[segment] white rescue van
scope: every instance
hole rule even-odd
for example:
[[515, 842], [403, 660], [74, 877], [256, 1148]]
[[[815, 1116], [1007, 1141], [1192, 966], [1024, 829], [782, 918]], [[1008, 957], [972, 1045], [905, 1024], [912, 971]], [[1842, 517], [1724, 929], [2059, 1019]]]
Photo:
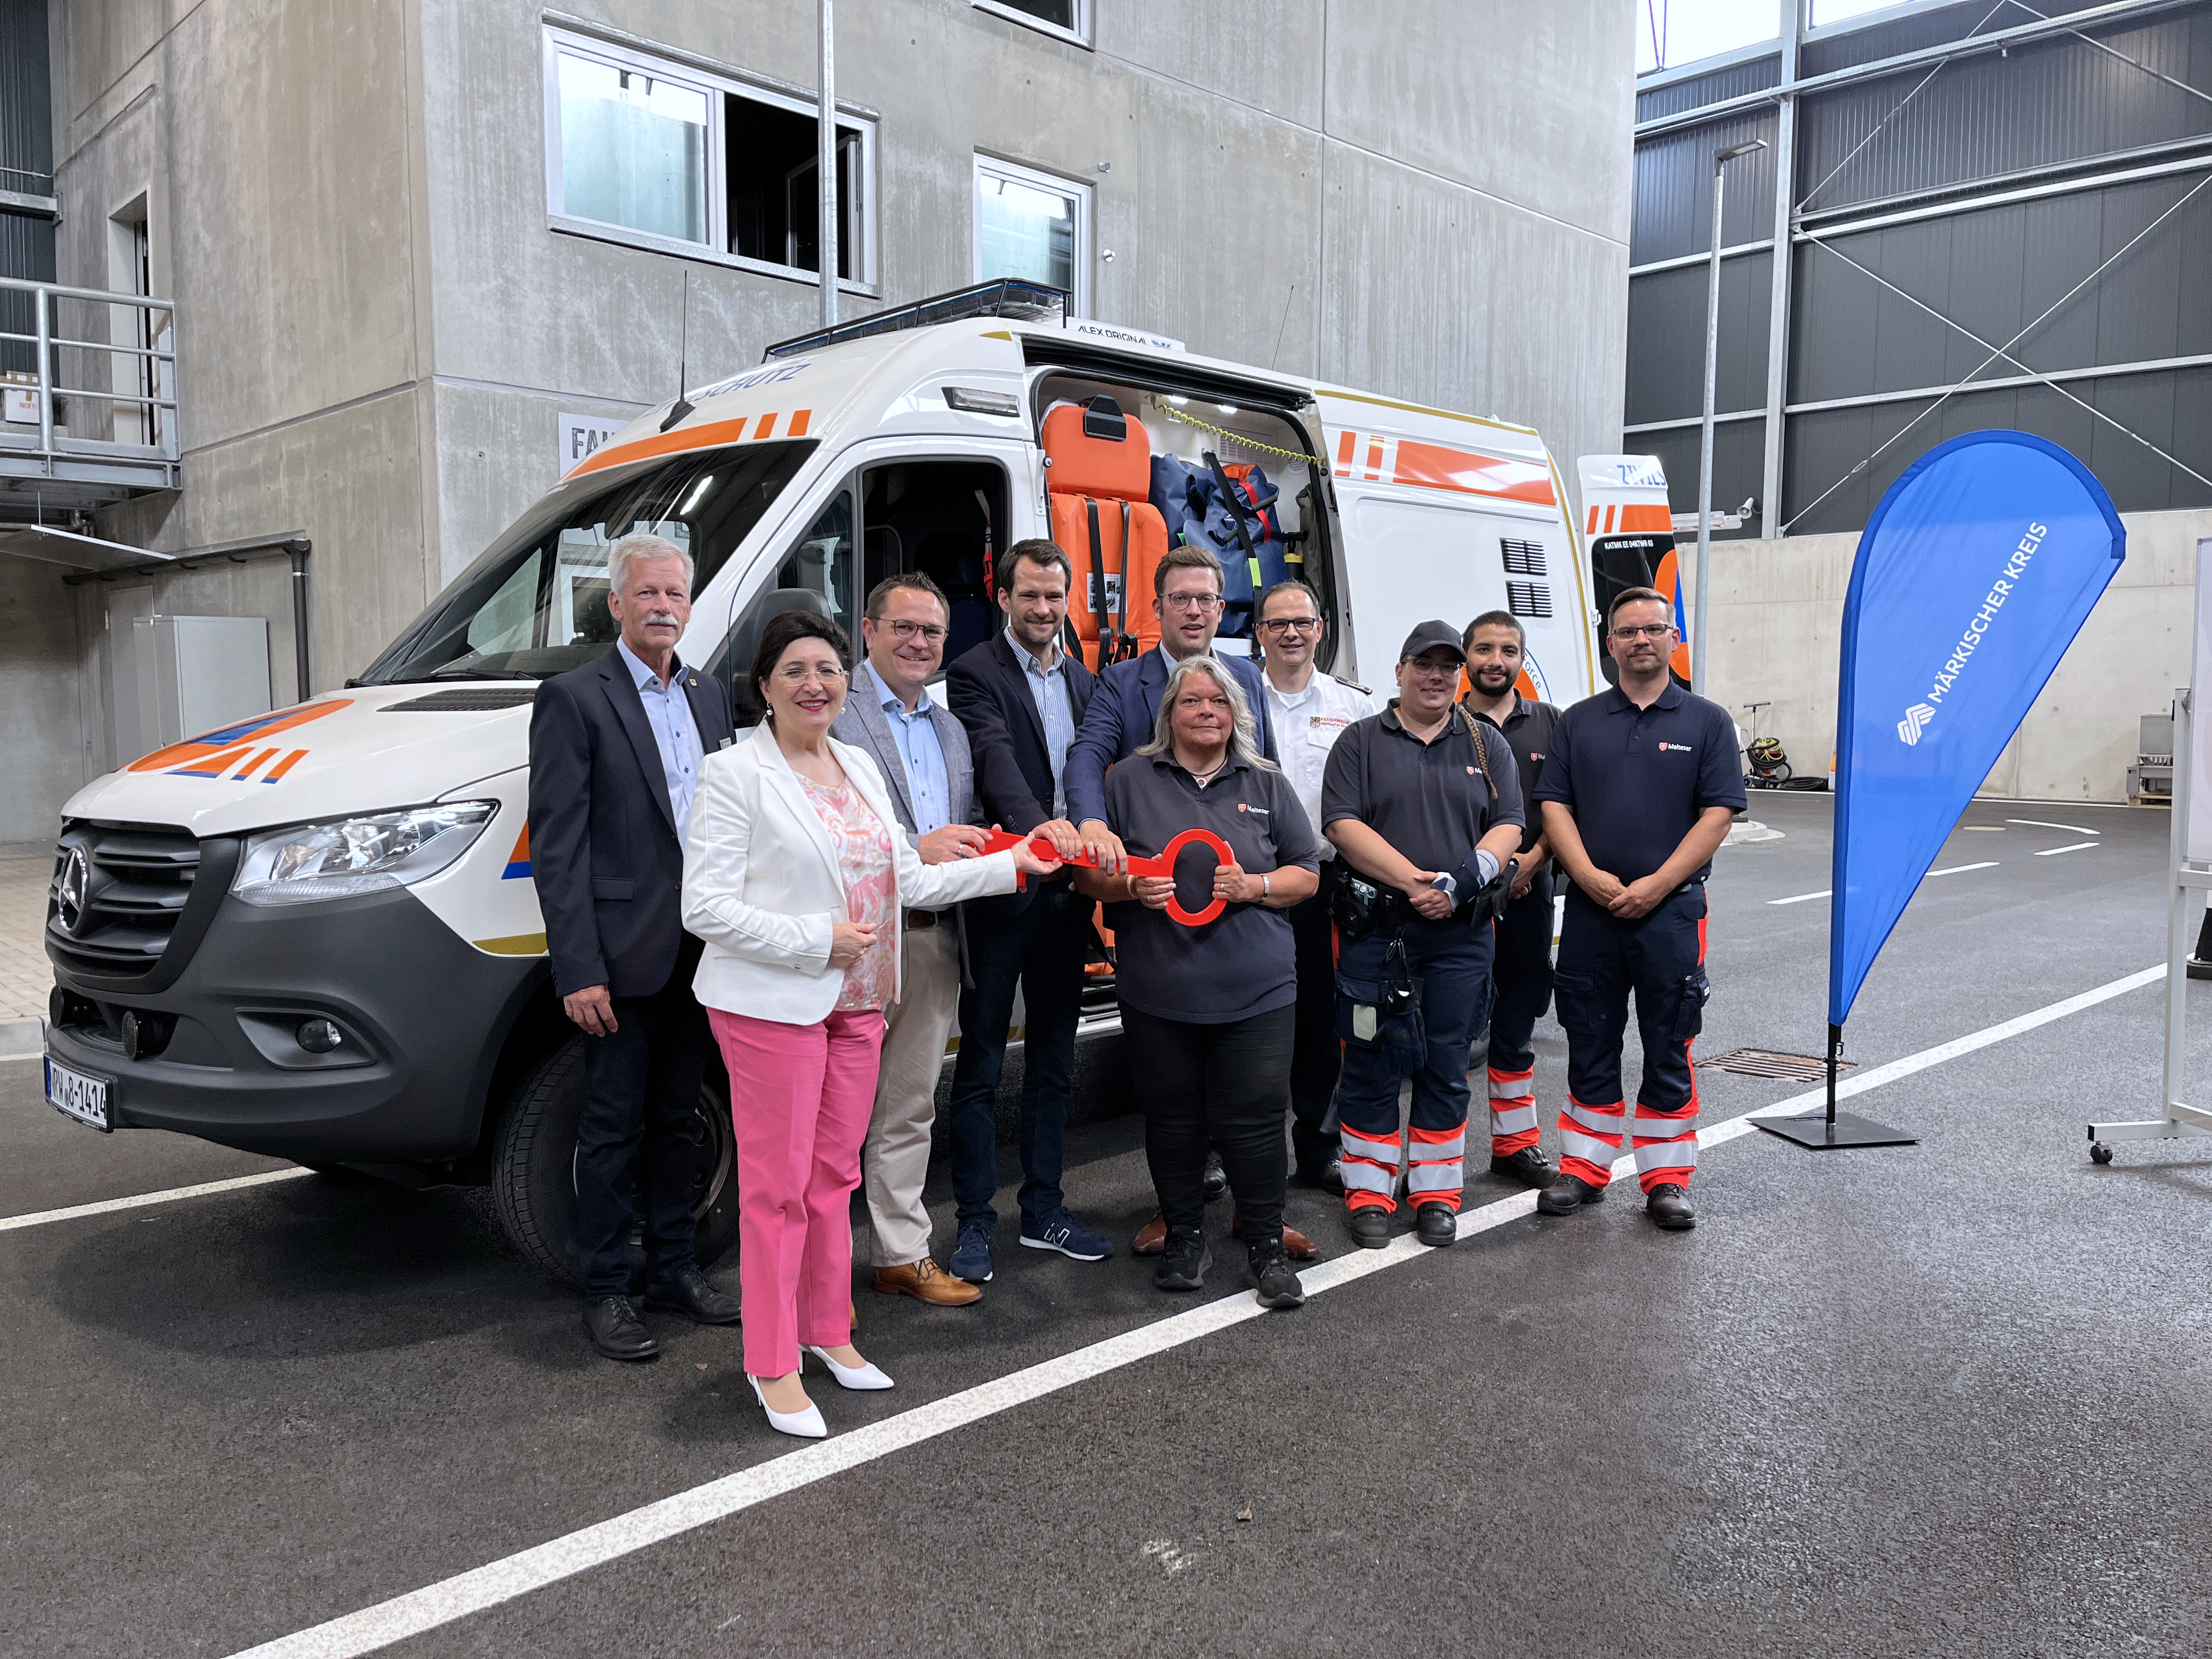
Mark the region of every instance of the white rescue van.
[[[1321, 591], [1329, 622], [1325, 666], [1387, 688], [1400, 642], [1416, 623], [1510, 608], [1528, 627], [1528, 693], [1570, 703], [1599, 685], [1593, 581], [1559, 471], [1534, 430], [1198, 356], [1063, 318], [1058, 291], [996, 283], [770, 349], [763, 363], [637, 420], [565, 477], [345, 688], [150, 754], [85, 787], [67, 803], [46, 939], [57, 971], [46, 1048], [49, 1099], [95, 1128], [164, 1127], [257, 1152], [416, 1182], [489, 1182], [517, 1245], [556, 1274], [571, 1274], [572, 1136], [583, 1085], [582, 1044], [552, 996], [526, 826], [528, 720], [537, 684], [610, 649], [605, 550], [623, 534], [649, 530], [687, 546], [697, 566], [684, 660], [723, 679], [741, 726], [759, 717], [744, 674], [767, 617], [795, 606], [830, 614], [852, 632], [866, 592], [886, 574], [926, 570], [951, 596], [949, 661], [1000, 625], [986, 574], [992, 551], [1105, 508], [1105, 570], [1084, 535], [1066, 550], [1113, 624], [1149, 623], [1150, 574], [1130, 571], [1133, 607], [1119, 604], [1119, 550], [1145, 545], [1143, 469], [1085, 470], [1068, 450], [1056, 489], [1050, 431], [1101, 434], [1215, 475], [1258, 466], [1272, 490], [1275, 554]], [[696, 1197], [702, 1258], [726, 1249], [737, 1227], [727, 1079], [708, 1082]], [[1249, 617], [1220, 642], [1224, 651], [1249, 650]], [[1098, 988], [1091, 1029], [1111, 1018], [1110, 982]], [[1642, 475], [1611, 486], [1641, 501], [1651, 487]]]

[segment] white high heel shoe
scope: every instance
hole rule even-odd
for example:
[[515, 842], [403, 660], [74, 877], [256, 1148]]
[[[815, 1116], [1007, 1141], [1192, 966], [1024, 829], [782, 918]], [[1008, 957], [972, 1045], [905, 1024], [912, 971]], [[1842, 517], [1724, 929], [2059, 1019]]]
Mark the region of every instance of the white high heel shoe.
[[798, 1437], [817, 1439], [826, 1437], [829, 1431], [818, 1408], [811, 1403], [805, 1411], [794, 1413], [781, 1413], [768, 1406], [758, 1379], [747, 1373], [747, 1380], [767, 1416], [772, 1428], [782, 1433]]
[[846, 1390], [872, 1391], [890, 1389], [895, 1386], [893, 1379], [874, 1364], [865, 1361], [859, 1367], [846, 1367], [836, 1361], [820, 1346], [807, 1346], [804, 1351], [813, 1355], [827, 1366], [833, 1378]]

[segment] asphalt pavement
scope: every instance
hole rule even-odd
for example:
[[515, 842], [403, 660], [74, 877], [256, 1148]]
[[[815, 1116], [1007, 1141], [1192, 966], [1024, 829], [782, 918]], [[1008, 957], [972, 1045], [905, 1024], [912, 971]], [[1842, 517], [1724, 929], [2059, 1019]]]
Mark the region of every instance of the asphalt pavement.
[[[1162, 1296], [1127, 1251], [1094, 1266], [1000, 1244], [998, 1277], [975, 1308], [940, 1311], [859, 1289], [860, 1346], [899, 1379], [888, 1395], [814, 1390], [837, 1439], [872, 1424], [884, 1449], [805, 1485], [775, 1480], [807, 1449], [769, 1431], [740, 1376], [738, 1334], [653, 1318], [667, 1352], [646, 1367], [600, 1361], [582, 1343], [574, 1299], [512, 1255], [481, 1193], [397, 1190], [310, 1176], [0, 1230], [1, 1654], [227, 1655], [357, 1613], [747, 1470], [767, 1496], [575, 1572], [538, 1569], [526, 1592], [404, 1638], [400, 1655], [1273, 1653], [2179, 1656], [2212, 1640], [2201, 1537], [2212, 1498], [2207, 1320], [2212, 1146], [2144, 1142], [2093, 1166], [2084, 1122], [2156, 1115], [2163, 994], [2146, 984], [1857, 1096], [1850, 1109], [1919, 1133], [1912, 1148], [1816, 1155], [1756, 1133], [1709, 1150], [1692, 1188], [1698, 1229], [1664, 1236], [1643, 1221], [1632, 1182], [1575, 1218], [1522, 1215], [1316, 1295], [1301, 1311], [1237, 1321], [1107, 1369], [1095, 1346], [1247, 1290], [1224, 1203], [1212, 1207], [1216, 1271], [1197, 1298]], [[1861, 994], [1846, 1054], [1869, 1071], [2141, 972], [2164, 956], [2163, 812], [1984, 802], [1972, 807]], [[1698, 1052], [1822, 1048], [1826, 930], [1827, 884], [1829, 802], [1786, 794], [1754, 804], [1784, 840], [1724, 851], [1711, 891], [1713, 995]], [[0, 1062], [0, 1216], [20, 1217], [284, 1167], [151, 1131], [99, 1136], [44, 1105], [36, 1062]], [[1070, 1201], [1122, 1244], [1152, 1208], [1136, 1120], [1118, 1116], [1071, 1138]], [[1802, 1091], [1705, 1066], [1698, 1074], [1708, 1126]], [[1337, 1258], [1346, 1249], [1332, 1202], [1294, 1187], [1289, 1217]], [[1549, 1120], [1564, 1094], [1564, 1042], [1540, 1027], [1539, 1099]], [[2212, 987], [2197, 988], [2195, 1064], [2212, 1064]], [[1012, 1402], [932, 1419], [997, 1378]], [[1513, 1192], [1486, 1174], [1469, 1184], [1470, 1212]], [[368, 1650], [343, 1625], [313, 1651]]]

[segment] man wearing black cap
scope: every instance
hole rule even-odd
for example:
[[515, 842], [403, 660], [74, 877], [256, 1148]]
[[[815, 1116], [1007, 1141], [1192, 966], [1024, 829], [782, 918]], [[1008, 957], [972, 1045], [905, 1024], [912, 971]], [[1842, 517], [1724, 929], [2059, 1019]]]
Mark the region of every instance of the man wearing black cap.
[[[1339, 738], [1326, 769], [1322, 794], [1323, 832], [1364, 881], [1347, 879], [1340, 935], [1338, 1020], [1345, 1052], [1337, 1097], [1348, 1230], [1363, 1248], [1387, 1246], [1400, 1172], [1404, 1170], [1421, 1243], [1443, 1247], [1455, 1239], [1469, 1101], [1466, 1055], [1473, 1028], [1487, 1003], [1498, 877], [1521, 842], [1524, 813], [1515, 760], [1501, 734], [1454, 707], [1464, 655], [1458, 631], [1437, 620], [1421, 624], [1406, 639], [1396, 671], [1398, 696], [1383, 713], [1356, 722]], [[1401, 1158], [1397, 1111], [1400, 1082], [1413, 1078], [1408, 1157]]]

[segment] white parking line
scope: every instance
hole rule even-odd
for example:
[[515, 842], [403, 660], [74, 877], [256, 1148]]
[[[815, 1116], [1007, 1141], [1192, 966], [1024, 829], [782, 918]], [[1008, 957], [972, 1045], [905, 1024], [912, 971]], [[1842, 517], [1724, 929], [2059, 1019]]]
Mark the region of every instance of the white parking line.
[[313, 1173], [308, 1169], [295, 1167], [175, 1188], [0, 1218], [0, 1232], [146, 1206], [297, 1178]]
[[[1928, 871], [1927, 878], [1996, 866], [2000, 860], [1986, 860]], [[1789, 905], [1832, 896], [1832, 890], [1822, 890], [1817, 892], [1809, 893], [1767, 901], [1768, 905]]]
[[2088, 827], [2061, 823], [2047, 821], [2008, 819], [2005, 822], [2013, 824], [2031, 827], [2041, 827], [2057, 829], [2080, 835], [2096, 836], [2102, 832]]
[[2051, 848], [2037, 850], [2034, 856], [2050, 856], [2099, 847], [2101, 843], [2096, 841], [2075, 843]]
[[[1265, 1314], [1249, 1291], [1242, 1291], [721, 1478], [405, 1595], [242, 1651], [232, 1659], [353, 1659], [534, 1592], [615, 1559], [984, 1419]], [[2163, 978], [2162, 963], [1984, 1030], [1872, 1069], [1841, 1084], [1838, 1097], [1857, 1094], [2060, 1018]], [[1357, 1250], [1300, 1274], [1310, 1297], [1427, 1255], [1409, 1234], [1380, 1251]], [[1461, 1216], [1457, 1235], [1463, 1239], [1534, 1212], [1536, 1194], [1528, 1190]], [[1754, 1132], [1751, 1112], [1699, 1131], [1700, 1148], [1717, 1146]], [[1825, 1102], [1825, 1089], [1816, 1089], [1754, 1110], [1758, 1115], [1785, 1115]], [[1616, 1177], [1633, 1174], [1632, 1152], [1612, 1165]]]

